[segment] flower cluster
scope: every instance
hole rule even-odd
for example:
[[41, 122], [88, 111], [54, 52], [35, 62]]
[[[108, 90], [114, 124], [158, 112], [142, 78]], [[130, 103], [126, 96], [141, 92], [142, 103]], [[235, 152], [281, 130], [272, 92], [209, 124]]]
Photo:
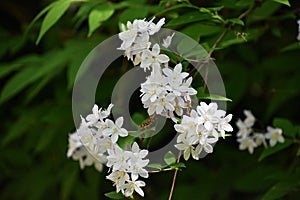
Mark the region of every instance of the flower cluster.
[[[176, 122], [177, 121], [175, 117], [174, 112], [179, 116], [182, 116], [183, 112], [183, 108], [187, 108], [187, 101], [191, 100], [190, 95], [194, 95], [198, 92], [191, 87], [192, 78], [185, 79], [189, 74], [185, 72], [182, 72], [182, 66], [179, 62], [172, 71], [168, 66], [169, 59], [170, 60], [168, 56], [160, 52], [160, 47], [158, 44], [154, 44], [150, 51], [151, 43], [149, 40], [150, 36], [158, 32], [164, 23], [164, 19], [161, 19], [157, 24], [153, 24], [153, 19], [148, 22], [144, 20], [134, 20], [133, 23], [129, 22], [128, 21], [127, 26], [123, 25], [123, 32], [119, 33], [119, 38], [123, 41], [119, 49], [125, 51], [124, 55], [129, 59], [132, 60], [134, 65], [139, 65], [144, 71], [151, 70], [151, 74], [144, 83], [141, 84], [142, 100], [144, 107], [148, 109], [148, 114], [150, 115], [157, 114], [171, 119]], [[163, 46], [167, 48], [171, 43], [171, 41], [175, 33], [174, 33], [163, 40]], [[161, 65], [165, 66], [163, 69]]]
[[261, 145], [262, 145], [266, 148], [268, 147], [267, 140], [269, 140], [269, 144], [271, 147], [275, 146], [277, 142], [283, 143], [284, 142], [284, 138], [282, 135], [282, 129], [278, 128], [274, 128], [270, 126], [267, 127], [267, 131], [266, 133], [262, 133], [254, 131], [253, 128], [252, 128], [255, 122], [255, 118], [252, 113], [252, 112], [248, 110], [244, 110], [244, 115], [245, 113], [246, 117], [243, 121], [240, 118], [236, 123], [236, 124], [239, 130], [237, 134], [238, 139], [237, 140], [239, 143], [239, 149], [242, 150], [248, 149], [249, 153], [253, 154], [255, 148]]
[[87, 166], [94, 164], [97, 170], [102, 171], [104, 164], [112, 170], [111, 174], [107, 176], [107, 179], [112, 180], [116, 186], [117, 192], [121, 191], [127, 197], [131, 195], [135, 191], [142, 195], [144, 194], [141, 187], [146, 185], [143, 181], [138, 180], [139, 176], [146, 178], [148, 177], [148, 172], [143, 168], [148, 164], [149, 160], [144, 158], [148, 155], [148, 150], [140, 150], [138, 144], [134, 143], [132, 146], [131, 151], [121, 149], [117, 142], [119, 137], [125, 137], [128, 135], [128, 131], [122, 127], [123, 123], [123, 117], [119, 117], [115, 122], [107, 118], [110, 114], [113, 105], [111, 103], [107, 109], [108, 110], [103, 110], [96, 105], [95, 104], [92, 110], [92, 114], [90, 114], [85, 118], [81, 117], [81, 124], [75, 133], [69, 135], [69, 149], [67, 153], [67, 156], [80, 161], [80, 166], [82, 169]]
[[[161, 48], [157, 43], [152, 45], [150, 41], [150, 37], [159, 31], [164, 23], [164, 19], [159, 20], [157, 24], [153, 23], [154, 17], [151, 21], [139, 20], [134, 20], [133, 23], [127, 22], [126, 26], [122, 24], [122, 32], [118, 34], [122, 42], [121, 46], [117, 49], [124, 51], [125, 57], [132, 61], [135, 66], [139, 66], [145, 71], [149, 70], [150, 74], [141, 85], [141, 100], [149, 115], [159, 115], [172, 119], [175, 123], [174, 128], [179, 134], [175, 147], [184, 152], [184, 159], [188, 160], [191, 154], [194, 159], [199, 159], [201, 152], [213, 153], [213, 144], [218, 141], [219, 136], [225, 137], [225, 132], [231, 132], [233, 129], [229, 123], [233, 115], [226, 115], [225, 111], [219, 109], [216, 103], [205, 104], [203, 101], [195, 110], [191, 108], [191, 96], [198, 92], [191, 85], [192, 79], [187, 72], [182, 72], [182, 64], [178, 63], [173, 69], [168, 67], [169, 57], [161, 52]], [[146, 159], [149, 150], [141, 150], [136, 142], [130, 143], [126, 148], [122, 149], [118, 143], [119, 137], [128, 137], [128, 131], [122, 127], [124, 118], [120, 117], [114, 121], [108, 118], [113, 106], [111, 103], [106, 110], [99, 109], [97, 105], [93, 106], [92, 113], [85, 118], [81, 117], [81, 124], [75, 133], [69, 135], [69, 149], [67, 155], [80, 161], [81, 168], [94, 164], [98, 170], [103, 170], [103, 165], [109, 168], [110, 174], [105, 177], [113, 182], [117, 192], [121, 192], [127, 197], [129, 197], [135, 192], [144, 197], [144, 193], [141, 188], [147, 184], [138, 178], [148, 178], [148, 172], [145, 168], [149, 163], [149, 159]], [[175, 34], [175, 32], [163, 39], [163, 45], [166, 49], [170, 45]], [[182, 122], [178, 123], [177, 117], [180, 117]], [[183, 113], [186, 109], [186, 115]]]
[[134, 65], [138, 65], [146, 71], [146, 69], [150, 69], [151, 66], [158, 66], [164, 63], [168, 63], [169, 59], [166, 55], [160, 53], [160, 48], [158, 44], [154, 44], [151, 52], [150, 50], [151, 42], [149, 42], [150, 36], [153, 35], [159, 31], [165, 20], [163, 17], [157, 24], [153, 23], [154, 18], [148, 22], [144, 20], [134, 20], [133, 23], [128, 21], [126, 26], [122, 23], [122, 32], [118, 34], [122, 42], [121, 46], [117, 49], [125, 51], [125, 56], [132, 61]]
[[213, 144], [217, 142], [219, 137], [219, 132], [224, 139], [225, 135], [225, 132], [229, 132], [233, 131], [232, 126], [228, 123], [231, 121], [232, 115], [230, 114], [226, 116], [226, 112], [222, 110], [218, 110], [218, 107], [216, 103], [207, 104], [202, 101], [196, 110], [191, 110], [190, 116], [183, 115], [181, 123], [174, 126], [176, 131], [180, 133], [177, 139], [177, 143], [179, 143], [174, 146], [179, 150], [183, 151], [184, 159], [188, 160], [191, 154], [194, 159], [198, 160], [201, 152], [204, 151], [207, 153], [213, 153]]
[[187, 108], [187, 101], [191, 101], [190, 95], [194, 95], [198, 92], [190, 86], [192, 81], [191, 77], [186, 80], [185, 79], [189, 74], [185, 72], [182, 72], [182, 66], [179, 62], [172, 71], [170, 68], [163, 68], [161, 71], [160, 68], [153, 70], [150, 75], [145, 82], [141, 84], [142, 101], [144, 108], [148, 108], [148, 114], [151, 115], [156, 114], [170, 118], [177, 123], [174, 113], [175, 112], [178, 116], [182, 116], [183, 112], [183, 108]]
[[[112, 173], [106, 178], [114, 182], [117, 192], [121, 191], [127, 197], [132, 195], [134, 191], [135, 191], [142, 196], [144, 196], [144, 191], [139, 187], [144, 187], [146, 182], [138, 180], [139, 176], [144, 178], [148, 178], [148, 171], [143, 168], [149, 163], [149, 159], [143, 159], [147, 156], [148, 152], [147, 150], [140, 150], [138, 145], [135, 141], [132, 146], [131, 151], [125, 151], [116, 145], [114, 149], [108, 149], [107, 166], [112, 169]], [[131, 176], [128, 176], [130, 172]]]

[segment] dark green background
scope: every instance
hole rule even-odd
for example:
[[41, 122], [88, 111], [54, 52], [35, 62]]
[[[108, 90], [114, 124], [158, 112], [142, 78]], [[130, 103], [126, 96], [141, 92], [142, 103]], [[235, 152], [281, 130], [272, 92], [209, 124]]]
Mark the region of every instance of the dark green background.
[[[158, 14], [157, 18], [166, 17], [166, 27], [185, 33], [200, 42], [205, 48], [209, 49], [227, 26], [211, 18], [200, 20], [202, 15], [197, 9], [187, 6], [170, 9], [186, 2], [168, 1], [133, 1], [127, 6], [118, 9], [110, 19], [102, 24], [90, 38], [87, 37], [88, 27], [88, 11], [73, 19], [81, 4], [73, 4], [59, 22], [48, 31], [39, 44], [34, 45], [43, 19], [38, 20], [25, 35], [25, 31], [32, 19], [52, 1], [36, 1], [6, 0], [0, 2], [0, 88], [1, 92], [0, 127], [0, 199], [105, 199], [104, 193], [114, 190], [109, 180], [105, 180], [105, 173], [99, 173], [92, 167], [87, 167], [84, 171], [80, 171], [78, 162], [66, 158], [68, 133], [76, 130], [72, 119], [71, 100], [72, 87], [77, 70], [88, 52], [104, 39], [118, 33], [118, 23], [133, 19], [153, 16]], [[264, 148], [257, 148], [252, 156], [246, 151], [239, 151], [235, 135], [225, 140], [221, 139], [214, 149], [214, 153], [198, 161], [186, 161], [186, 168], [179, 172], [173, 199], [250, 199], [274, 199], [278, 198], [295, 199], [300, 196], [300, 182], [299, 159], [296, 155], [299, 146], [300, 130], [300, 100], [300, 48], [297, 40], [299, 15], [300, 9], [298, 1], [290, 1], [291, 7], [270, 1], [256, 1], [257, 8], [243, 19], [245, 26], [237, 25], [232, 28], [219, 45], [213, 56], [225, 82], [227, 97], [234, 101], [228, 103], [228, 112], [234, 115], [232, 125], [237, 133], [234, 121], [243, 117], [242, 109], [250, 109], [258, 119], [255, 127], [260, 129], [272, 124], [273, 118], [284, 118], [293, 124], [293, 128], [286, 137], [292, 136], [294, 144], [283, 150], [260, 161], [257, 161]], [[218, 6], [225, 6], [219, 13], [225, 19], [236, 18], [256, 2], [252, 1], [218, 0], [220, 1], [190, 1], [191, 5], [208, 8]], [[152, 175], [146, 180], [145, 199], [167, 199], [171, 184], [173, 172], [166, 172]], [[116, 81], [131, 65], [121, 58], [109, 69], [101, 83], [111, 90]], [[110, 93], [99, 92], [96, 102], [104, 107], [109, 104]], [[242, 41], [236, 33], [247, 33], [248, 41]], [[110, 1], [116, 5], [121, 5], [121, 1]], [[94, 0], [89, 5], [92, 10]], [[169, 134], [166, 130], [160, 134]]]

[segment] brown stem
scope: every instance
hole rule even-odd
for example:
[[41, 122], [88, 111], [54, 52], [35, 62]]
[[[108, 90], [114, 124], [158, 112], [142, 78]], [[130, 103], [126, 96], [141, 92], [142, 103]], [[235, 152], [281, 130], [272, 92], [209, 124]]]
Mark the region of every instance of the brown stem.
[[[171, 200], [172, 198], [175, 186], [176, 179], [177, 177], [178, 170], [176, 167], [173, 177], [173, 179], [171, 188], [168, 200]], [[180, 161], [181, 151], [179, 151], [179, 152], [176, 163], [179, 163]]]
[[[222, 33], [218, 38], [214, 44], [213, 45], [207, 56], [207, 60], [203, 61], [199, 66], [198, 68], [199, 70], [206, 65], [214, 52], [216, 48], [229, 31], [235, 26], [235, 23], [231, 23]], [[238, 19], [242, 19], [255, 9], [259, 4], [256, 3], [250, 7], [238, 17]], [[206, 68], [205, 76], [204, 81], [204, 89], [206, 88], [206, 84], [208, 76], [208, 68]], [[194, 78], [196, 77], [198, 73], [197, 72], [194, 76]], [[196, 69], [194, 67], [194, 69], [192, 71]]]

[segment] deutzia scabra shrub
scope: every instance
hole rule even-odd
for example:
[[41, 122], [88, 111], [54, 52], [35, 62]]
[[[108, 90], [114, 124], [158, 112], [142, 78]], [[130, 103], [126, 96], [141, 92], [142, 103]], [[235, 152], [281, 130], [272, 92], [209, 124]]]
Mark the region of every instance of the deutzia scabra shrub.
[[[177, 63], [173, 68], [169, 66], [170, 58], [161, 51], [161, 46], [157, 43], [151, 43], [150, 38], [160, 30], [164, 23], [165, 19], [160, 19], [155, 25], [154, 18], [150, 21], [142, 20], [135, 20], [122, 26], [122, 32], [118, 35], [122, 43], [118, 49], [124, 51], [124, 56], [133, 63], [135, 67], [142, 68], [145, 72], [150, 71], [150, 75], [146, 79], [140, 86], [141, 96], [141, 101], [149, 116], [159, 116], [170, 118], [174, 123], [174, 129], [179, 133], [174, 146], [183, 153], [183, 157], [186, 161], [191, 157], [198, 160], [201, 153], [212, 153], [214, 144], [218, 141], [219, 137], [225, 138], [225, 133], [233, 131], [232, 127], [229, 123], [233, 115], [226, 115], [225, 111], [218, 108], [217, 103], [208, 103], [202, 102], [194, 109], [191, 108], [191, 96], [197, 95], [197, 90], [192, 87], [193, 79], [188, 72], [184, 72], [182, 63]], [[139, 148], [138, 141], [133, 141], [122, 149], [118, 143], [119, 138], [130, 136], [132, 132], [122, 127], [124, 119], [120, 117], [115, 120], [109, 118], [113, 106], [111, 103], [107, 109], [99, 108], [97, 104], [93, 106], [92, 113], [85, 117], [81, 117], [81, 124], [75, 133], [69, 135], [69, 147], [68, 156], [80, 161], [80, 168], [94, 164], [97, 170], [102, 171], [104, 164], [108, 170], [106, 178], [112, 181], [117, 193], [121, 192], [126, 197], [131, 197], [135, 191], [140, 195], [145, 196], [142, 187], [146, 186], [144, 179], [148, 178], [149, 174], [146, 168], [151, 161], [147, 158], [148, 150]], [[163, 40], [163, 47], [167, 48], [172, 42], [173, 34], [167, 36]], [[174, 155], [171, 151], [168, 155]]]

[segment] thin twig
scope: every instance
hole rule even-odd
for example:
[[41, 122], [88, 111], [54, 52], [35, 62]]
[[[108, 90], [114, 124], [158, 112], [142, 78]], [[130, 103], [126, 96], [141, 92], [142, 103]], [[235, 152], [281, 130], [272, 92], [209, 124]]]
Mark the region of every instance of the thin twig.
[[[201, 63], [199, 67], [197, 68], [200, 70], [207, 64], [215, 50], [219, 44], [222, 40], [227, 34], [235, 25], [235, 23], [231, 23], [222, 33], [213, 45], [211, 49], [207, 55], [207, 59]], [[238, 17], [238, 19], [242, 19], [255, 9], [259, 4], [256, 3], [250, 7]], [[207, 80], [208, 76], [208, 68], [206, 68], [206, 71], [204, 81], [204, 90], [206, 87]], [[194, 76], [194, 79], [198, 74], [197, 72]], [[195, 67], [192, 71], [196, 69]]]
[[[169, 199], [167, 200], [171, 200], [172, 198], [172, 196], [174, 191], [176, 179], [177, 178], [178, 168], [176, 168], [174, 172], [172, 184], [169, 196]], [[179, 151], [179, 152], [176, 163], [179, 163], [180, 161], [181, 151]]]

